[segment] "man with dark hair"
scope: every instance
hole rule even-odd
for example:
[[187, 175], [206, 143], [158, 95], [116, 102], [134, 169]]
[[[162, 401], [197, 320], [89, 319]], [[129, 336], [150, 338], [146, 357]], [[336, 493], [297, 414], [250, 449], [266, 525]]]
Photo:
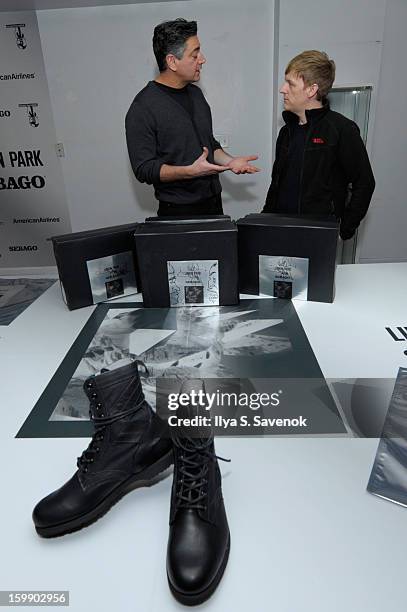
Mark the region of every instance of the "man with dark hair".
[[233, 157], [225, 152], [213, 135], [211, 111], [200, 89], [191, 84], [199, 82], [202, 66], [206, 60], [201, 51], [196, 22], [179, 18], [156, 26], [153, 38], [153, 49], [160, 72], [159, 76], [140, 91], [132, 103], [126, 116], [126, 136], [130, 160], [135, 176], [139, 181], [154, 185], [156, 197], [159, 201], [158, 215], [222, 214], [220, 173], [229, 170], [237, 174], [249, 174], [259, 171], [250, 162], [258, 156]]
[[345, 240], [352, 237], [367, 212], [374, 189], [375, 183], [368, 156], [357, 125], [342, 115], [331, 110], [326, 97], [335, 79], [335, 63], [323, 52], [312, 50], [303, 52], [290, 61], [285, 72], [285, 80], [279, 92], [284, 96], [284, 108], [283, 117], [286, 124], [280, 131], [277, 139], [275, 159], [272, 172], [272, 179], [263, 212], [274, 212], [298, 215], [315, 214], [335, 215], [340, 222], [340, 236]]

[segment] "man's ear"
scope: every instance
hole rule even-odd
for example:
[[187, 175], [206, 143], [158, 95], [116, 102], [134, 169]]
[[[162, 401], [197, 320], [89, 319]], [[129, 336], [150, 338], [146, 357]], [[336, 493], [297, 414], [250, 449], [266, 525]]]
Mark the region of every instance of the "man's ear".
[[177, 59], [174, 54], [167, 54], [166, 57], [166, 62], [168, 69], [169, 69], [174, 72], [175, 72], [177, 68], [176, 63], [176, 59]]
[[319, 88], [318, 84], [314, 83], [314, 84], [308, 86], [307, 89], [307, 94], [309, 98], [311, 98], [315, 97], [317, 93]]

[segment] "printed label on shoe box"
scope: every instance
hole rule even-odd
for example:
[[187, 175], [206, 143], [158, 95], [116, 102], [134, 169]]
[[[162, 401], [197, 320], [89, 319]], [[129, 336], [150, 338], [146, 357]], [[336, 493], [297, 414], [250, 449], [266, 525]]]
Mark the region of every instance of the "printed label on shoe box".
[[91, 290], [94, 304], [111, 299], [137, 293], [137, 288], [132, 251], [128, 251], [112, 255], [87, 261], [87, 266]]
[[192, 261], [168, 261], [167, 265], [170, 302], [171, 307], [190, 305], [219, 305], [219, 264], [218, 260], [194, 260]]

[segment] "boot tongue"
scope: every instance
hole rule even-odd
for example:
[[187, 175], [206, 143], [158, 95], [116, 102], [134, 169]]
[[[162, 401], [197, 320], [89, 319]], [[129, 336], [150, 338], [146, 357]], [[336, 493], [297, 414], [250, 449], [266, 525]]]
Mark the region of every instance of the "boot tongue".
[[[207, 408], [204, 383], [202, 379], [189, 379], [184, 381], [178, 394], [184, 396], [177, 410], [178, 425], [171, 428], [172, 439], [180, 454], [184, 481], [184, 486], [182, 492], [184, 503], [192, 506], [202, 504], [202, 487], [206, 472], [205, 467], [210, 459], [210, 453], [213, 448], [213, 433], [211, 423], [210, 412]], [[193, 419], [193, 426], [182, 423], [186, 419], [190, 421]], [[186, 401], [189, 396], [190, 401]]]

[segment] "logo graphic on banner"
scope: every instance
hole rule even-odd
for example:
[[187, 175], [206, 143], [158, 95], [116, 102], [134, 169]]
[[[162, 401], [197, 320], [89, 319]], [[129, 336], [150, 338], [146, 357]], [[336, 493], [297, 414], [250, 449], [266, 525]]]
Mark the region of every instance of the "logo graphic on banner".
[[21, 28], [25, 28], [25, 24], [9, 24], [4, 27], [9, 28], [14, 28], [17, 47], [23, 50], [27, 48], [27, 43], [23, 32]]
[[38, 127], [39, 125], [38, 117], [36, 112], [35, 112], [34, 108], [38, 107], [38, 103], [26, 103], [22, 104], [19, 104], [19, 107], [23, 107], [27, 108], [27, 111], [29, 123], [32, 127]]

